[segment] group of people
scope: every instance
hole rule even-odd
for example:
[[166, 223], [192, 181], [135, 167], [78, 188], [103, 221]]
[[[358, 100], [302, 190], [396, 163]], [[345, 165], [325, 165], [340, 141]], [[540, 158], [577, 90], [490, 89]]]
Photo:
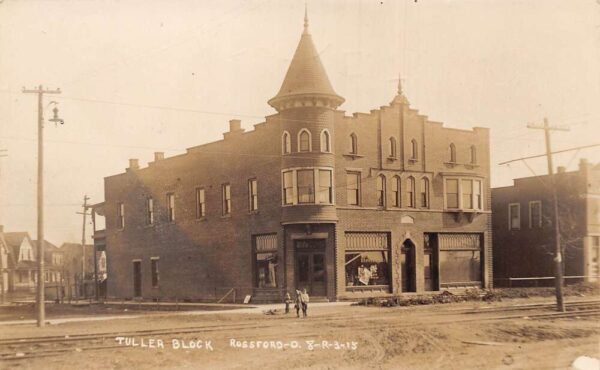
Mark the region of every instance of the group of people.
[[307, 317], [307, 312], [309, 300], [309, 296], [305, 287], [302, 291], [298, 290], [295, 291], [296, 295], [294, 300], [291, 299], [290, 293], [286, 293], [285, 304], [285, 313], [288, 314], [289, 312], [289, 307], [292, 302], [294, 303], [294, 307], [298, 318], [300, 317], [300, 311], [302, 309], [303, 317]]

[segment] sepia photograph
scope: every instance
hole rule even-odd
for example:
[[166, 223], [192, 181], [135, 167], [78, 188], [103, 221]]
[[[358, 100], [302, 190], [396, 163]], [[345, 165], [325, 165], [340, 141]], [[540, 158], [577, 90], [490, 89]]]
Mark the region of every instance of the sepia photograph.
[[531, 369], [600, 370], [600, 0], [0, 0], [0, 369]]

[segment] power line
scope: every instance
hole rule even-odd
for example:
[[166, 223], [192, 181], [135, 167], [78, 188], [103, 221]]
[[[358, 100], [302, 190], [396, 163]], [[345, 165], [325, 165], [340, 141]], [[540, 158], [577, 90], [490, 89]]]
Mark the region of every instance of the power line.
[[[600, 142], [599, 144], [594, 144], [588, 145], [572, 148], [556, 151], [552, 151], [552, 152], [548, 154], [557, 154], [576, 150], [579, 151], [579, 150], [593, 147], [597, 147], [600, 146]], [[547, 156], [547, 154], [540, 154], [538, 155], [530, 156], [513, 159], [511, 160], [498, 163], [498, 165], [502, 165], [514, 162], [521, 161], [528, 159], [543, 157]]]

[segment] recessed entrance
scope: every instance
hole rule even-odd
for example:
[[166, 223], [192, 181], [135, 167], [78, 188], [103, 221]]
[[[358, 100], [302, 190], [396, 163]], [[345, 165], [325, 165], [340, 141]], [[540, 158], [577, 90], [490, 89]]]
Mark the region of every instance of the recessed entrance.
[[401, 250], [401, 266], [402, 292], [416, 292], [416, 280], [415, 267], [416, 263], [415, 258], [415, 245], [411, 241], [407, 239], [402, 245]]
[[296, 289], [302, 289], [306, 288], [309, 295], [316, 296], [327, 296], [326, 275], [326, 266], [325, 247], [326, 243], [324, 239], [315, 239], [313, 240], [298, 240], [295, 242], [296, 258]]

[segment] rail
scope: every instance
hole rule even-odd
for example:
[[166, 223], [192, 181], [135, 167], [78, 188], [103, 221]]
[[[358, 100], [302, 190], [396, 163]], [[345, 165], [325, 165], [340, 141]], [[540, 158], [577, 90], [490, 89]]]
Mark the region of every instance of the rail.
[[[539, 281], [548, 280], [554, 280], [555, 278], [553, 275], [548, 277], [518, 277], [512, 278], [514, 277], [502, 278], [494, 278], [494, 281], [508, 281], [508, 288], [512, 287], [512, 282], [521, 281], [535, 281], [537, 287]], [[600, 276], [596, 275], [597, 276], [591, 275], [578, 275], [574, 276], [565, 276], [562, 278], [566, 280], [569, 279], [578, 279], [593, 278], [598, 279]]]

